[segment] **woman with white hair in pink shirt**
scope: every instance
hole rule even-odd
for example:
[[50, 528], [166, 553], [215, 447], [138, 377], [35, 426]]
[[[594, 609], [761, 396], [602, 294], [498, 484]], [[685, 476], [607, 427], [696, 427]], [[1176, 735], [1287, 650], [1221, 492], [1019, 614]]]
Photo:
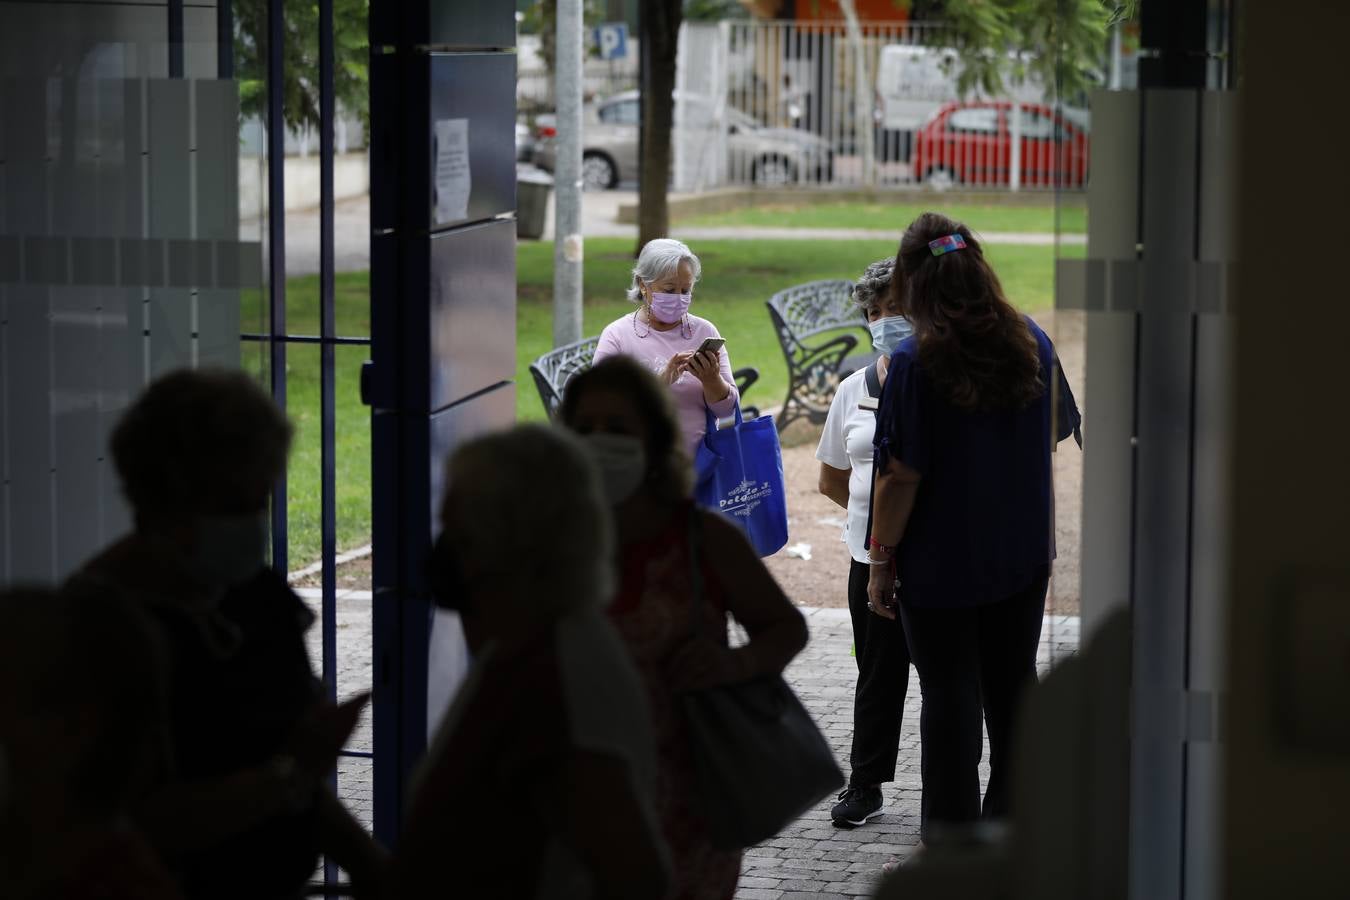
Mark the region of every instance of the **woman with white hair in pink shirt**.
[[716, 327], [710, 321], [689, 313], [694, 285], [701, 274], [701, 262], [684, 243], [671, 239], [656, 239], [645, 244], [635, 265], [628, 297], [639, 308], [609, 324], [601, 333], [593, 362], [618, 354], [629, 354], [655, 373], [671, 389], [685, 447], [691, 460], [706, 431], [705, 406], [719, 420], [731, 414], [739, 398], [726, 348]]

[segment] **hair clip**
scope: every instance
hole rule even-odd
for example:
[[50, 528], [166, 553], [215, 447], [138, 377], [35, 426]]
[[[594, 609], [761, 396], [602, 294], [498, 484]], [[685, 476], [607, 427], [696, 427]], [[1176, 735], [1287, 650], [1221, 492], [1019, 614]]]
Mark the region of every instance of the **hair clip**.
[[946, 253], [968, 248], [961, 234], [958, 233], [945, 236], [929, 242], [929, 246], [933, 256], [940, 256]]

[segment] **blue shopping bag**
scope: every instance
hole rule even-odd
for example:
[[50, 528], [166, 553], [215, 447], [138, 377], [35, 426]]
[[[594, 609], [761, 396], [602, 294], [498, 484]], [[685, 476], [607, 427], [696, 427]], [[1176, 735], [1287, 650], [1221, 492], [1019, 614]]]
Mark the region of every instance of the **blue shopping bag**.
[[694, 498], [700, 504], [725, 515], [741, 528], [760, 557], [772, 555], [786, 544], [788, 537], [788, 528], [784, 476], [779, 438], [771, 416], [764, 415], [744, 422], [738, 402], [735, 409], [735, 424], [719, 430], [713, 413], [705, 407], [707, 431], [696, 452]]

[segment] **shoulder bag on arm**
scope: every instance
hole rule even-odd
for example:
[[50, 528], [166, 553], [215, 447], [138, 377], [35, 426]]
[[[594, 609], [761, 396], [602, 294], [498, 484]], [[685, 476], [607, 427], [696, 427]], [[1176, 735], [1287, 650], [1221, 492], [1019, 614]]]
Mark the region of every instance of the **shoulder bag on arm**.
[[[707, 821], [713, 845], [724, 850], [753, 846], [773, 836], [843, 784], [843, 775], [824, 736], [780, 673], [749, 680], [681, 694], [697, 775], [697, 802]], [[693, 509], [690, 526], [691, 588], [691, 635], [698, 632], [704, 598], [700, 551], [701, 535], [700, 510]]]

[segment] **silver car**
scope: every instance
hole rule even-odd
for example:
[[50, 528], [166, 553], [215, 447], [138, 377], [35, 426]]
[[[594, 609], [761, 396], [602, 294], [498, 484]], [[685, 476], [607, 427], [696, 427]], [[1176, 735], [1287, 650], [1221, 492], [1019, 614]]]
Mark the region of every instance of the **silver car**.
[[[764, 127], [742, 111], [726, 108], [728, 169], [731, 180], [775, 187], [805, 181], [829, 181], [832, 177], [833, 155], [828, 141], [802, 129]], [[587, 190], [611, 189], [626, 180], [635, 180], [638, 173], [639, 92], [630, 90], [583, 107], [583, 183]], [[535, 165], [551, 172], [554, 167], [555, 116], [545, 115], [536, 119], [536, 140], [533, 158]], [[688, 102], [706, 102], [699, 98]]]

